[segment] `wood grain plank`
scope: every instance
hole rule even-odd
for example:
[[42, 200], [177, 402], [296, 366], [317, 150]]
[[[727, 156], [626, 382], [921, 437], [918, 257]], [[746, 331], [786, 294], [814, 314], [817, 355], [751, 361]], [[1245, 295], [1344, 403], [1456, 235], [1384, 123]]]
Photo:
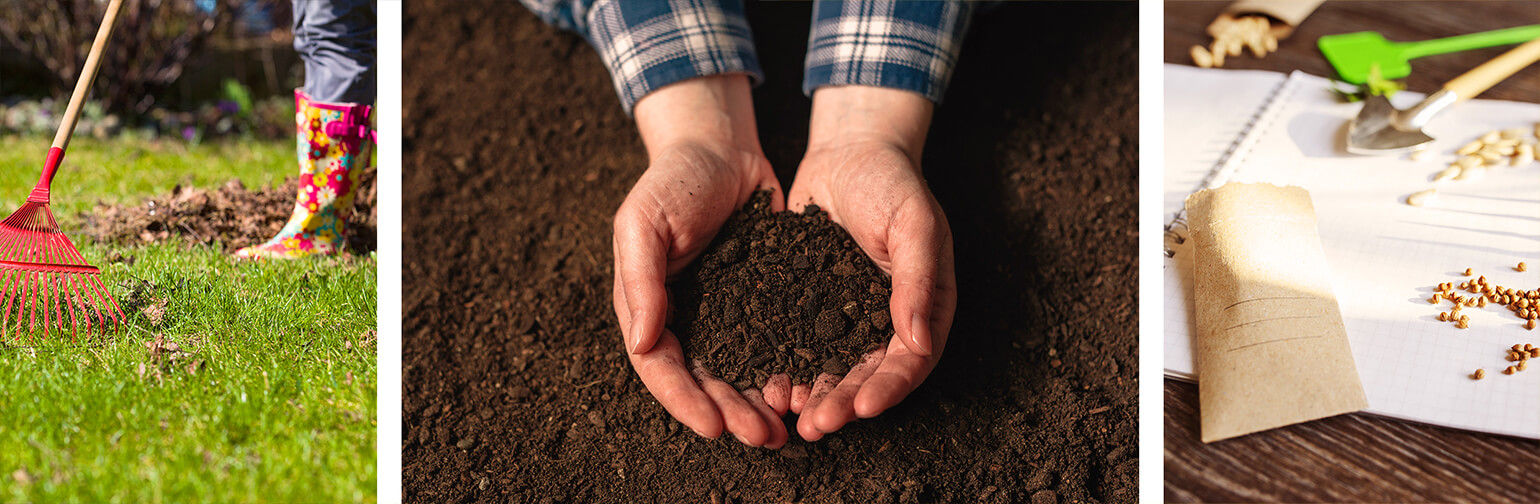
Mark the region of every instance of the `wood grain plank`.
[[1164, 433], [1165, 499], [1174, 502], [1242, 502], [1265, 501], [1294, 502], [1536, 502], [1540, 497], [1532, 475], [1540, 474], [1540, 441], [1482, 434], [1361, 414], [1342, 415], [1208, 444], [1201, 443], [1198, 433], [1199, 419], [1197, 385], [1166, 379], [1164, 390]]
[[[1279, 42], [1279, 51], [1259, 60], [1247, 54], [1226, 59], [1224, 69], [1256, 69], [1286, 72], [1301, 70], [1314, 75], [1332, 77], [1335, 73], [1316, 47], [1316, 41], [1320, 36], [1368, 30], [1376, 31], [1393, 41], [1417, 41], [1522, 25], [1540, 23], [1540, 2], [1532, 0], [1516, 1], [1428, 1], [1406, 2], [1374, 1], [1328, 1], [1301, 24], [1290, 38]], [[1164, 3], [1164, 62], [1192, 66], [1189, 50], [1194, 45], [1207, 45], [1211, 40], [1203, 30], [1230, 1], [1177, 1]], [[1412, 59], [1412, 73], [1406, 80], [1411, 91], [1428, 92], [1438, 89], [1444, 82], [1506, 51], [1508, 46]], [[1531, 65], [1480, 96], [1486, 98], [1540, 103], [1540, 65]]]

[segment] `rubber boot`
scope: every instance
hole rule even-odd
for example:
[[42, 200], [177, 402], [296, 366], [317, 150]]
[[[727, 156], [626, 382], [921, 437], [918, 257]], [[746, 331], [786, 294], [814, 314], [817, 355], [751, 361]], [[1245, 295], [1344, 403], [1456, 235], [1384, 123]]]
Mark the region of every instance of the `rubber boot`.
[[276, 236], [264, 243], [240, 249], [235, 254], [238, 258], [250, 259], [261, 258], [290, 259], [339, 253], [345, 247], [346, 221], [352, 212], [358, 175], [368, 161], [363, 152], [364, 141], [373, 136], [368, 126], [371, 107], [359, 104], [314, 102], [302, 91], [296, 90], [297, 153], [300, 169], [296, 204], [291, 217]]

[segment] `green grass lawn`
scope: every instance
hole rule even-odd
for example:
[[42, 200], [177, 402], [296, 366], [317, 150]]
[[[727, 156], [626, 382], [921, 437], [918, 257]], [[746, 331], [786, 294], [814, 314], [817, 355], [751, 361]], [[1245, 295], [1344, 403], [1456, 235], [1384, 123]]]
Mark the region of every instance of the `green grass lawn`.
[[[275, 185], [297, 170], [295, 142], [215, 142], [193, 147], [179, 140], [103, 140], [81, 137], [71, 141], [63, 163], [52, 184], [53, 211], [62, 217], [91, 209], [99, 201], [110, 203], [133, 202], [147, 196], [166, 193], [178, 183], [214, 189], [232, 179], [240, 179], [250, 188]], [[52, 137], [0, 135], [0, 208], [8, 214], [16, 209], [37, 182], [51, 143]]]
[[[370, 257], [347, 257], [289, 262], [237, 263], [215, 248], [168, 244], [125, 248], [85, 244], [75, 237], [88, 261], [97, 266], [130, 316], [128, 324], [104, 337], [19, 341], [8, 338], [0, 349], [0, 502], [374, 502], [376, 478], [376, 349], [370, 331], [376, 327], [376, 264]], [[238, 177], [251, 186], [278, 182], [293, 168], [293, 142], [234, 143], [190, 148], [174, 143], [80, 141], [71, 144], [68, 161], [55, 182], [55, 213], [61, 216], [89, 208], [97, 201], [135, 201], [183, 182], [212, 187]], [[35, 182], [48, 139], [0, 138], [0, 200], [8, 214]], [[158, 336], [177, 344], [184, 355], [155, 354], [146, 345]], [[109, 252], [124, 259], [109, 263]]]

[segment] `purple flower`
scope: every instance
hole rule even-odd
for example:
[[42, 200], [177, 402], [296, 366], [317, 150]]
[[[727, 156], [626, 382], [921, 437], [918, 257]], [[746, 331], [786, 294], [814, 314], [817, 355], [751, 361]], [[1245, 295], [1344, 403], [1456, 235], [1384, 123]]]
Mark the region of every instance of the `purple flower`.
[[232, 100], [220, 100], [217, 104], [217, 109], [224, 114], [234, 114], [240, 112], [240, 105]]
[[192, 141], [196, 133], [196, 129], [190, 126], [184, 128], [182, 132], [184, 139], [188, 141]]

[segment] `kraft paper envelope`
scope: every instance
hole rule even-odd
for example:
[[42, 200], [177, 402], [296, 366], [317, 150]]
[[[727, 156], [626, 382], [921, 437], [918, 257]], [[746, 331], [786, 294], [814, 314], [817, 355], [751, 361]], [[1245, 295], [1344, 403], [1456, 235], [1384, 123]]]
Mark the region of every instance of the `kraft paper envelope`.
[[1194, 241], [1198, 371], [1201, 414], [1201, 440], [1209, 442], [1362, 409], [1368, 406], [1354, 363], [1316, 225], [1316, 218], [1308, 191], [1297, 187], [1233, 183], [1193, 194], [1185, 200]]

